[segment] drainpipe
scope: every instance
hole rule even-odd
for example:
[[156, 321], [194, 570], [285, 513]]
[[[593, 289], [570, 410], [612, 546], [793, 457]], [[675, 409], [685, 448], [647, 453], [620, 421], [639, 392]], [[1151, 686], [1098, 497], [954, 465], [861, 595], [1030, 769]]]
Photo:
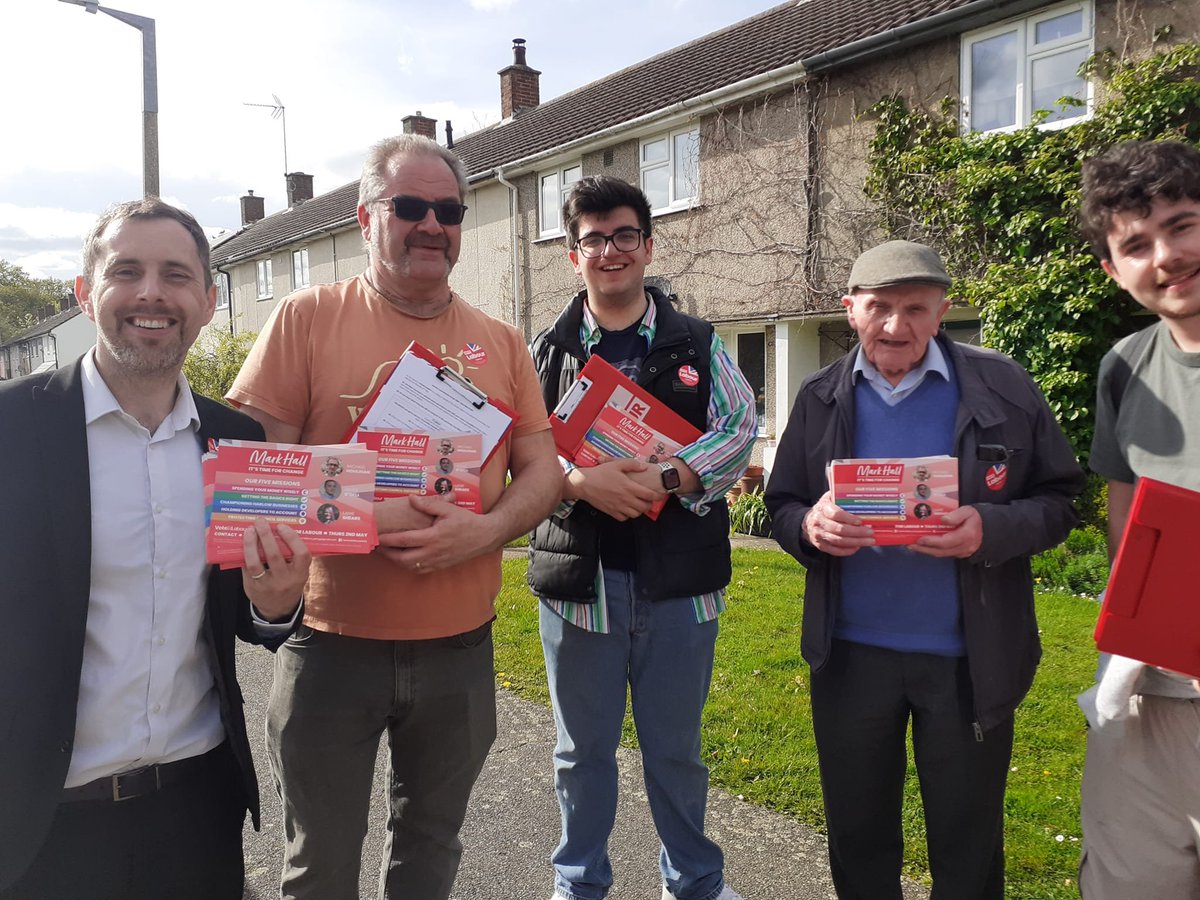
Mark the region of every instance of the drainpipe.
[[525, 336], [527, 343], [531, 336], [526, 331], [523, 319], [523, 304], [521, 296], [521, 285], [518, 240], [518, 193], [517, 186], [508, 180], [501, 168], [497, 168], [495, 172], [497, 181], [508, 189], [510, 196], [510, 227], [511, 269], [513, 292], [513, 325]]

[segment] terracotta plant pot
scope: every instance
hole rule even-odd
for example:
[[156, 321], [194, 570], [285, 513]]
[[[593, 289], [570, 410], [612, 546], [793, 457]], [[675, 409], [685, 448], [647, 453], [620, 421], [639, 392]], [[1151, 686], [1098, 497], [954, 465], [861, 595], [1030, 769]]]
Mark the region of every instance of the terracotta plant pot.
[[763, 489], [763, 467], [759, 465], [750, 465], [738, 483], [739, 486], [743, 492], [761, 492]]

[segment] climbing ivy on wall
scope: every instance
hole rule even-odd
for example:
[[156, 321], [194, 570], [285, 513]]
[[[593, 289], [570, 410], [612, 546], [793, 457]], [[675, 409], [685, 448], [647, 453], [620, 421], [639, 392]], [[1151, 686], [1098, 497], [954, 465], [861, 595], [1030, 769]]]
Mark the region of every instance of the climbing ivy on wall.
[[937, 109], [912, 108], [898, 96], [885, 97], [871, 109], [878, 125], [872, 142], [867, 194], [880, 205], [888, 234], [927, 240], [942, 251], [956, 279], [952, 293], [980, 309], [984, 343], [1016, 358], [1038, 381], [1081, 458], [1086, 459], [1092, 434], [1095, 378], [1101, 357], [1118, 338], [1145, 323], [1131, 320], [1138, 307], [1105, 276], [1077, 229], [1080, 162], [1121, 140], [1169, 138], [1200, 143], [1200, 44], [1183, 44], [1142, 61], [1118, 61], [1100, 56], [1088, 62], [1093, 79], [1104, 85], [1104, 95], [1089, 119], [1064, 128], [1038, 128], [1038, 121], [1013, 132], [987, 135], [960, 134], [954, 100], [944, 100]]

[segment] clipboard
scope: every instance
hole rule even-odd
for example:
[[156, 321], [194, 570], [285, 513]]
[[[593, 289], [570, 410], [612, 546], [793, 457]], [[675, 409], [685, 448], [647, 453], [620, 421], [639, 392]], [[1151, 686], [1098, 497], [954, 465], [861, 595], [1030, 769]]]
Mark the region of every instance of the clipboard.
[[[697, 428], [603, 359], [592, 355], [584, 366], [577, 380], [564, 395], [549, 418], [553, 438], [560, 455], [581, 467], [596, 465], [605, 457], [638, 458], [653, 462], [676, 455], [677, 451], [699, 439], [702, 434]], [[653, 506], [646, 516], [654, 521], [665, 504], [665, 500]]]
[[485, 467], [518, 419], [518, 414], [499, 401], [490, 398], [467, 378], [445, 365], [441, 358], [414, 340], [409, 344], [351, 426], [345, 438], [347, 442], [357, 441], [360, 428], [411, 433], [468, 433], [481, 435]]
[[1095, 632], [1098, 649], [1135, 659], [1163, 668], [1200, 677], [1200, 591], [1196, 577], [1196, 549], [1200, 542], [1200, 492], [1142, 477], [1138, 482]]

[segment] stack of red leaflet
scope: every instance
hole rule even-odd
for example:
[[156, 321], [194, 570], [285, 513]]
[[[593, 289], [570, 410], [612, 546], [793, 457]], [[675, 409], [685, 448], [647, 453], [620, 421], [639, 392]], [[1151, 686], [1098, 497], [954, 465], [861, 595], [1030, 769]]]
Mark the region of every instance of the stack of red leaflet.
[[206, 554], [209, 562], [235, 568], [243, 563], [243, 533], [259, 517], [272, 525], [287, 524], [297, 532], [314, 556], [369, 552], [379, 544], [373, 509], [377, 454], [361, 444], [311, 446], [235, 440], [223, 440], [203, 460], [206, 501]]
[[944, 534], [952, 528], [942, 523], [942, 516], [958, 508], [958, 458], [943, 455], [917, 458], [872, 458], [833, 460], [826, 469], [832, 498], [837, 505], [860, 518], [863, 523], [872, 527], [877, 546], [914, 544], [921, 536]]
[[1196, 549], [1200, 544], [1200, 493], [1143, 477], [1138, 482], [1094, 636], [1099, 649], [1200, 678], [1200, 590], [1197, 586]]
[[[702, 435], [698, 429], [600, 357], [592, 356], [585, 365], [576, 381], [562, 398], [550, 418], [553, 436], [560, 455], [579, 466], [592, 466], [607, 458], [640, 458], [653, 463], [669, 458]], [[646, 514], [649, 519], [656, 519], [665, 503], [663, 499]]]

